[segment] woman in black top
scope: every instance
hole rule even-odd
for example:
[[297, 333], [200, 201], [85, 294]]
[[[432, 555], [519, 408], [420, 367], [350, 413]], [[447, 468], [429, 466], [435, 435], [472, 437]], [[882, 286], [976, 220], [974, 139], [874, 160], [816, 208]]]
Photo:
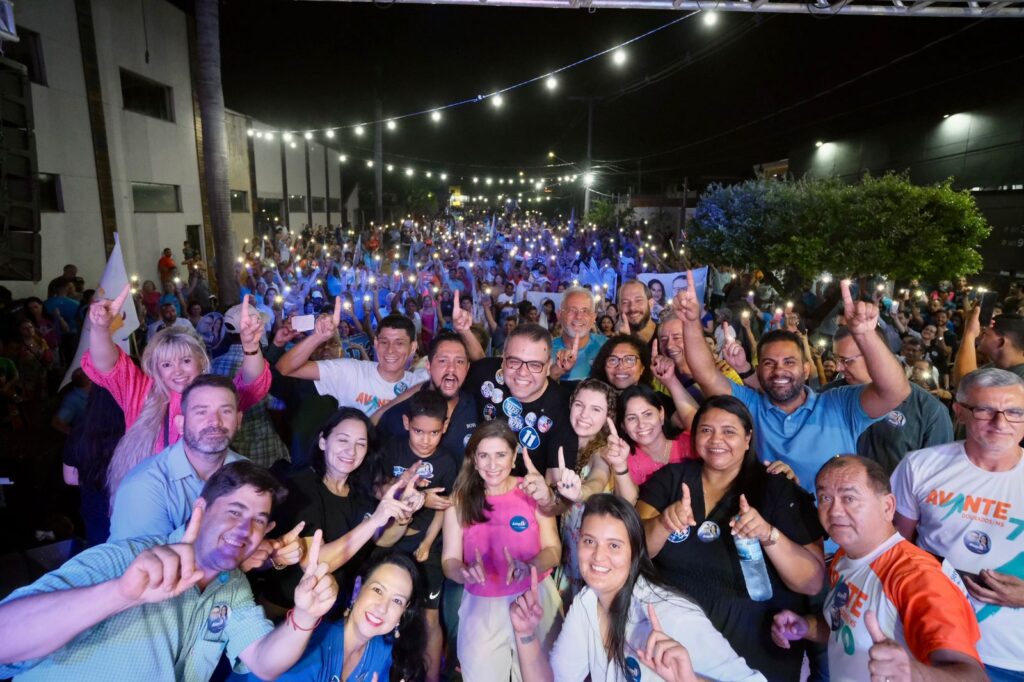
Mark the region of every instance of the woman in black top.
[[[770, 641], [772, 615], [782, 609], [807, 608], [807, 596], [819, 593], [825, 577], [821, 529], [812, 497], [784, 475], [771, 473], [757, 460], [752, 448], [752, 417], [740, 401], [727, 395], [708, 398], [694, 417], [692, 449], [701, 459], [668, 465], [656, 472], [641, 488], [637, 508], [644, 521], [648, 548], [663, 577], [692, 596], [706, 611], [711, 621], [752, 668], [762, 671], [769, 680], [799, 681], [803, 650], [783, 652]], [[773, 595], [768, 601], [756, 602], [749, 597], [733, 539], [735, 534], [760, 540]]]
[[[376, 454], [375, 431], [368, 418], [360, 410], [346, 407], [336, 411], [322, 428], [311, 456], [311, 466], [293, 476], [288, 482], [289, 496], [275, 516], [278, 527], [291, 528], [303, 521], [302, 538], [308, 541], [317, 529], [323, 530], [324, 543], [319, 560], [329, 565], [339, 585], [338, 611], [348, 606], [354, 577], [368, 557], [371, 540], [388, 546], [404, 534], [414, 512], [422, 506], [425, 497], [408, 483], [411, 476], [400, 478], [385, 491], [375, 491], [371, 484], [373, 466], [363, 464], [368, 452]], [[264, 597], [275, 604], [286, 608], [291, 605], [288, 597], [304, 574], [301, 566], [287, 567]]]

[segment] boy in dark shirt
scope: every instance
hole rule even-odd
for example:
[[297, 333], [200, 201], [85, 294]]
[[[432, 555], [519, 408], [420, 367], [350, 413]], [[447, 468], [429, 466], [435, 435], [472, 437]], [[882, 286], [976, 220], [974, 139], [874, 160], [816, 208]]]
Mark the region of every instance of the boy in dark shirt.
[[418, 467], [419, 478], [425, 482], [427, 499], [423, 507], [414, 514], [405, 534], [395, 545], [395, 549], [410, 553], [421, 564], [428, 591], [425, 608], [428, 631], [427, 640], [428, 680], [438, 680], [443, 640], [439, 617], [439, 609], [443, 580], [440, 534], [444, 511], [451, 504], [447, 495], [451, 490], [458, 472], [458, 459], [440, 445], [445, 431], [447, 418], [447, 402], [440, 392], [433, 390], [416, 392], [408, 401], [408, 414], [403, 416], [403, 423], [408, 433], [408, 439], [393, 439], [382, 450], [382, 464], [386, 473], [394, 477], [400, 476], [410, 467]]

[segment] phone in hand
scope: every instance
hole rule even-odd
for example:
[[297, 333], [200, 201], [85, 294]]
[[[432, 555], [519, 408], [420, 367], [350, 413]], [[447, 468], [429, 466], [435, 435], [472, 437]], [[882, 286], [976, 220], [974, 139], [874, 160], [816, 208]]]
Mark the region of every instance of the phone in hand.
[[990, 291], [982, 295], [980, 317], [979, 321], [982, 328], [988, 327], [991, 322], [993, 315], [995, 306], [998, 299], [998, 293]]
[[311, 314], [307, 315], [294, 316], [291, 321], [293, 329], [298, 332], [304, 332], [313, 331], [315, 324], [315, 316]]

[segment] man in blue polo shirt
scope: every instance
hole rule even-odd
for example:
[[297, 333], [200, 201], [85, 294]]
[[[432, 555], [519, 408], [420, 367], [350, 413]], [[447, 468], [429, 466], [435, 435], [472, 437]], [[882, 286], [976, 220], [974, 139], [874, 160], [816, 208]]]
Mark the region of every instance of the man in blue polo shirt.
[[608, 339], [604, 336], [592, 331], [596, 316], [593, 297], [589, 291], [581, 287], [572, 287], [564, 292], [560, 309], [560, 318], [563, 334], [553, 340], [550, 378], [554, 380], [582, 380], [589, 376], [593, 362], [600, 349]]
[[687, 362], [705, 395], [731, 395], [744, 402], [754, 418], [757, 450], [762, 460], [782, 460], [793, 469], [805, 489], [813, 492], [815, 474], [828, 459], [836, 455], [857, 452], [858, 438], [865, 429], [901, 404], [910, 394], [910, 386], [897, 360], [877, 333], [878, 309], [872, 302], [853, 301], [847, 282], [842, 283], [845, 320], [871, 381], [863, 385], [840, 387], [819, 395], [804, 384], [812, 368], [800, 337], [792, 332], [778, 330], [767, 333], [759, 340], [757, 375], [762, 391], [734, 384], [717, 371], [713, 356], [704, 341], [693, 283], [673, 300], [684, 322], [684, 346]]

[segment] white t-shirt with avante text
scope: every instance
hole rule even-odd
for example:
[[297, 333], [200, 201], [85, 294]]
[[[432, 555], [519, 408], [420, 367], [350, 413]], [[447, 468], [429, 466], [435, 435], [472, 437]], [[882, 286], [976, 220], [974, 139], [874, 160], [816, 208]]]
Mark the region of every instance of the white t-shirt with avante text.
[[392, 401], [411, 386], [429, 380], [429, 373], [424, 369], [413, 372], [406, 371], [398, 382], [389, 382], [380, 375], [377, 362], [344, 358], [316, 362], [321, 378], [314, 383], [320, 395], [329, 395], [337, 399], [339, 407], [354, 407], [371, 416]]
[[[959, 571], [976, 574], [985, 568], [1024, 579], [1024, 458], [1011, 470], [1000, 472], [985, 471], [974, 465], [967, 456], [962, 440], [909, 453], [892, 475], [892, 487], [897, 499], [897, 512], [908, 519], [917, 520], [917, 545], [934, 554], [943, 557]], [[987, 604], [970, 599], [983, 635], [977, 650], [987, 665], [1014, 670], [1024, 670], [1024, 609]]]

